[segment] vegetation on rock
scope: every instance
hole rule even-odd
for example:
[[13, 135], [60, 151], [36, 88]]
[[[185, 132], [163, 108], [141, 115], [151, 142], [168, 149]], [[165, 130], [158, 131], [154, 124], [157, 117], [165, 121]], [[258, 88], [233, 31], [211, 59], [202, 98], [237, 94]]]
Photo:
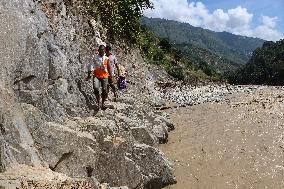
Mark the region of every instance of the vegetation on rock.
[[163, 38], [159, 38], [155, 33], [144, 27], [142, 33], [141, 33], [139, 42], [141, 49], [145, 55], [146, 59], [149, 64], [154, 64], [162, 66], [170, 75], [179, 80], [189, 81], [191, 82], [208, 80], [212, 80], [216, 81], [221, 79], [221, 75], [210, 65], [203, 61], [200, 61], [198, 65], [189, 60], [188, 57], [183, 54], [181, 50], [170, 43], [167, 39]]
[[118, 37], [122, 37], [126, 39], [131, 42], [137, 42], [138, 36], [140, 33], [140, 18], [143, 14], [143, 10], [150, 8], [152, 8], [152, 3], [148, 0], [117, 0], [97, 1], [93, 0], [91, 8], [91, 12], [95, 17], [100, 19], [103, 24], [107, 28], [109, 37], [117, 36]]

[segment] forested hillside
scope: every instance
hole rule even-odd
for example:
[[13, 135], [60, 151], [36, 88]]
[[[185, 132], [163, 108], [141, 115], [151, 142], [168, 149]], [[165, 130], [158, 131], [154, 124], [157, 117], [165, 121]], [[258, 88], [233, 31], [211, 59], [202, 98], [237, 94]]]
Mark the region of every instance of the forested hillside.
[[[146, 28], [143, 28], [140, 36], [139, 45], [144, 55], [145, 59], [148, 64], [155, 65], [159, 66], [162, 70], [164, 70], [175, 79], [182, 80], [191, 84], [196, 83], [200, 83], [211, 81], [218, 81], [222, 80], [222, 75], [216, 71], [216, 70], [212, 65], [208, 64], [199, 57], [198, 52], [194, 53], [194, 55], [199, 61], [195, 63], [191, 60], [177, 47], [171, 44], [168, 40], [163, 38], [159, 38], [155, 33]], [[203, 49], [199, 49], [201, 54]]]
[[234, 83], [243, 84], [259, 84], [280, 85], [284, 85], [284, 39], [275, 43], [273, 42], [265, 42], [262, 47], [255, 50], [248, 64], [238, 70], [229, 77], [230, 82]]
[[263, 44], [264, 40], [259, 39], [255, 38], [246, 37], [235, 35], [225, 32], [215, 32], [208, 30], [191, 26], [190, 24], [182, 23], [174, 21], [156, 18], [151, 18], [143, 17], [141, 20], [142, 25], [143, 25], [155, 32], [159, 37], [168, 39], [169, 41], [177, 47], [182, 50], [183, 54], [187, 55], [190, 60], [196, 63], [203, 62], [203, 61], [215, 67], [219, 72], [223, 72], [231, 70], [238, 67], [240, 65], [247, 63], [250, 57], [253, 50], [259, 47]]

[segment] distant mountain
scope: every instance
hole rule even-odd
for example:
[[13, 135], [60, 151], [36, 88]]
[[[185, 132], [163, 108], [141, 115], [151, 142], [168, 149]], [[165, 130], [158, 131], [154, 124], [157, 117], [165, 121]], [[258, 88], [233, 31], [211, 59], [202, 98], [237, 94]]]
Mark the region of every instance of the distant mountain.
[[265, 41], [261, 39], [241, 36], [236, 35], [225, 32], [216, 32], [204, 29], [198, 27], [194, 27], [189, 24], [170, 20], [155, 18], [151, 18], [143, 17], [141, 20], [141, 24], [145, 26], [157, 34], [159, 37], [168, 39], [172, 44], [181, 49], [183, 53], [189, 57], [193, 62], [197, 62], [203, 61], [213, 66], [221, 72], [229, 71], [247, 63], [253, 51], [257, 48], [262, 46]]
[[280, 85], [284, 85], [284, 40], [281, 40], [277, 42], [265, 42], [261, 48], [257, 48], [253, 53], [251, 58], [248, 63], [242, 68], [241, 68], [231, 75], [230, 82], [238, 84], [259, 84]]

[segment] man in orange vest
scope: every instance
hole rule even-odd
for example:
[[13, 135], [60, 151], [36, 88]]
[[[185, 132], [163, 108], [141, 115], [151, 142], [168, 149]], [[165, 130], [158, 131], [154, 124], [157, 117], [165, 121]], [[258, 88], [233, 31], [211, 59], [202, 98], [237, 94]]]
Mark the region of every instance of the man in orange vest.
[[[105, 46], [101, 45], [100, 44], [98, 51], [98, 55], [96, 55], [94, 59], [89, 63], [87, 64], [88, 76], [86, 77], [86, 81], [88, 81], [91, 77], [91, 72], [93, 75], [93, 84], [94, 92], [96, 97], [98, 108], [102, 108], [103, 110], [107, 107], [105, 107], [105, 102], [107, 98], [108, 94], [108, 78], [112, 79], [113, 75], [113, 68], [107, 56], [105, 56]], [[100, 98], [102, 98], [102, 102], [100, 107]], [[100, 84], [102, 93], [100, 95]]]

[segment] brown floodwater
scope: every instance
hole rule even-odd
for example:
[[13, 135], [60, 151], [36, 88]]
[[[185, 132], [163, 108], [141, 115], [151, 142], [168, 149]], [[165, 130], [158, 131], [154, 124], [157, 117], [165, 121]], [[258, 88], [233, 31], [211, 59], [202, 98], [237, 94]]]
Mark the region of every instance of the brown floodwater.
[[276, 189], [284, 188], [284, 92], [280, 90], [267, 88], [259, 90], [253, 94], [236, 94], [232, 96], [226, 101], [218, 103], [207, 103], [190, 107], [167, 110], [176, 126], [176, 130], [169, 134], [169, 144], [161, 145], [160, 149], [174, 162], [177, 184], [165, 188], [168, 189], [224, 189], [239, 188], [243, 189], [250, 188], [269, 188]]

